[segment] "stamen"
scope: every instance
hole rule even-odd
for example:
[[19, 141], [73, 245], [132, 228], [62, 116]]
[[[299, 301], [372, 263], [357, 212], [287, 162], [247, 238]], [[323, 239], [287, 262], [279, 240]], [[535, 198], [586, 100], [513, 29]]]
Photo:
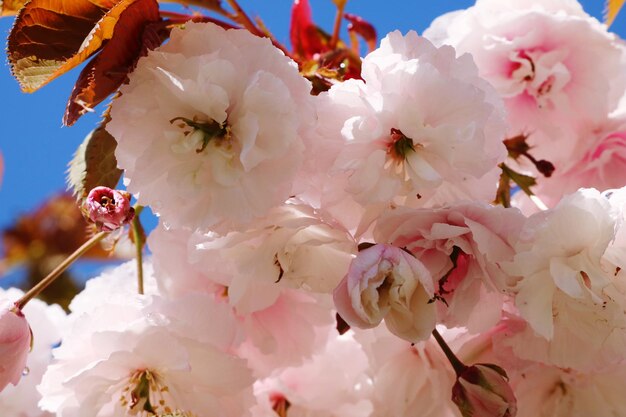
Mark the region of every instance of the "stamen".
[[391, 143], [388, 146], [387, 152], [391, 157], [394, 160], [399, 163], [403, 162], [406, 158], [409, 152], [415, 152], [415, 145], [412, 139], [406, 136], [398, 129], [392, 128], [390, 132]]
[[199, 148], [196, 149], [196, 153], [202, 153], [206, 148], [211, 140], [221, 142], [230, 140], [230, 127], [227, 123], [221, 124], [211, 119], [209, 121], [201, 122], [194, 117], [194, 120], [183, 117], [177, 117], [170, 120], [171, 125], [172, 124], [177, 121], [181, 121], [184, 123], [178, 124], [179, 127], [183, 127], [187, 126], [193, 129], [191, 132], [185, 132], [185, 136], [187, 136], [191, 133], [198, 131], [202, 133], [202, 141]]

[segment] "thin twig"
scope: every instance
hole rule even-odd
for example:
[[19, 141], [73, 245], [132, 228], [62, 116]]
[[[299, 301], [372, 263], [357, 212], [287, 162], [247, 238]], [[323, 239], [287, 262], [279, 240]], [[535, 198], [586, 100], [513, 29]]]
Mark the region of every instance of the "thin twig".
[[33, 287], [15, 303], [16, 307], [21, 310], [30, 300], [38, 295], [57, 279], [60, 275], [80, 257], [92, 248], [104, 238], [109, 232], [102, 231], [93, 236], [60, 264], [51, 272], [37, 284]]
[[235, 13], [232, 19], [238, 22], [248, 30], [252, 33], [256, 35], [261, 37], [265, 37], [265, 35], [255, 24], [243, 10], [236, 0], [226, 0]]
[[345, 5], [345, 2], [343, 2], [337, 6], [337, 10], [335, 18], [333, 33], [329, 45], [330, 49], [333, 50], [335, 49], [338, 43], [339, 38], [339, 34], [343, 17]]
[[468, 367], [462, 362], [458, 358], [452, 351], [448, 345], [443, 338], [435, 328], [432, 333], [432, 334], [441, 348], [454, 369], [457, 377], [461, 375], [461, 373]]

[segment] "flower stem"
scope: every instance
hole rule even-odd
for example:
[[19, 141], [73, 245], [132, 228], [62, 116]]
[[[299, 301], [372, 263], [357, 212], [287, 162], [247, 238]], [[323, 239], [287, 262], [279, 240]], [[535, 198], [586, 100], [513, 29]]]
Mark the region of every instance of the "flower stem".
[[432, 333], [437, 342], [451, 364], [455, 371], [458, 378], [461, 374], [467, 367], [464, 363], [459, 360], [458, 358], [452, 351], [448, 345], [438, 331], [435, 328]]
[[159, 2], [168, 3], [176, 3], [180, 4], [184, 6], [194, 6], [204, 8], [208, 10], [219, 12], [224, 10], [221, 9], [220, 2], [215, 0], [162, 0]]
[[330, 49], [333, 50], [336, 48], [339, 38], [339, 34], [343, 17], [343, 14], [346, 2], [342, 2], [337, 5], [337, 10], [334, 23], [334, 27], [332, 36], [329, 45]]
[[143, 250], [144, 242], [143, 235], [139, 218], [140, 213], [143, 209], [143, 206], [137, 205], [135, 208], [135, 215], [132, 221], [132, 228], [136, 253], [137, 272], [138, 288], [138, 293], [143, 295], [144, 293], [143, 259]]
[[265, 37], [265, 35], [255, 24], [248, 16], [243, 10], [236, 0], [226, 0], [235, 13], [233, 20], [237, 21], [249, 31], [253, 34], [260, 37]]
[[92, 248], [104, 238], [109, 232], [102, 231], [93, 236], [60, 264], [51, 272], [37, 284], [33, 287], [22, 297], [15, 303], [16, 307], [21, 310], [30, 300], [38, 295], [57, 279], [62, 273], [80, 257]]

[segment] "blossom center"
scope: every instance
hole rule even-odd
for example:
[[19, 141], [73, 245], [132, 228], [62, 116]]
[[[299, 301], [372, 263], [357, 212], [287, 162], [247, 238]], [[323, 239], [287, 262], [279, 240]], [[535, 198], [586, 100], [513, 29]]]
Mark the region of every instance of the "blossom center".
[[181, 122], [176, 125], [183, 130], [183, 140], [173, 146], [173, 151], [177, 153], [185, 153], [191, 149], [195, 148], [195, 152], [199, 154], [205, 151], [210, 142], [218, 146], [224, 145], [229, 148], [231, 144], [231, 133], [230, 126], [226, 123], [219, 123], [212, 119], [205, 121], [201, 121], [195, 115], [193, 119], [182, 117], [177, 117], [170, 120], [170, 123]]
[[288, 413], [288, 409], [290, 408], [291, 404], [283, 395], [278, 393], [273, 393], [275, 394], [270, 395], [270, 401], [272, 405], [272, 408], [278, 417], [287, 417]]
[[410, 152], [415, 152], [415, 145], [412, 139], [403, 134], [399, 129], [391, 128], [390, 135], [390, 141], [387, 147], [387, 153], [391, 158], [394, 161], [399, 164], [406, 160], [407, 156]]
[[162, 380], [157, 373], [149, 370], [139, 370], [132, 374], [128, 382], [123, 389], [120, 399], [121, 405], [128, 410], [128, 414], [134, 416], [148, 417], [171, 414], [175, 411], [168, 404], [170, 395], [168, 386], [164, 384]]
[[561, 61], [561, 53], [555, 51], [544, 53], [536, 51], [519, 50], [513, 53], [511, 57], [512, 67], [511, 78], [516, 82], [520, 84], [523, 89], [529, 96], [533, 97], [540, 108], [554, 102], [555, 95], [560, 94], [565, 85], [570, 81], [570, 75], [569, 71]]

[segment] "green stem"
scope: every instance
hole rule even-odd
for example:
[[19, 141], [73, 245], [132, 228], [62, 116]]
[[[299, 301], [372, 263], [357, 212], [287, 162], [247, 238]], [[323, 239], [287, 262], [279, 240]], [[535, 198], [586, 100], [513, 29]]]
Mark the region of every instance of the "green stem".
[[37, 284], [33, 287], [22, 297], [15, 303], [16, 307], [21, 310], [31, 299], [37, 296], [51, 284], [71, 265], [79, 258], [101, 241], [109, 232], [102, 231], [93, 236], [60, 264], [51, 272]]
[[458, 358], [452, 351], [448, 345], [443, 338], [435, 328], [432, 333], [437, 342], [451, 364], [455, 371], [458, 378], [461, 374], [467, 367], [464, 363], [459, 360]]
[[139, 216], [144, 207], [137, 205], [135, 208], [135, 215], [132, 221], [132, 228], [134, 237], [134, 241], [136, 253], [137, 272], [138, 288], [138, 293], [143, 295], [144, 293], [143, 259], [143, 245], [144, 247], [143, 237], [141, 231], [141, 226]]

